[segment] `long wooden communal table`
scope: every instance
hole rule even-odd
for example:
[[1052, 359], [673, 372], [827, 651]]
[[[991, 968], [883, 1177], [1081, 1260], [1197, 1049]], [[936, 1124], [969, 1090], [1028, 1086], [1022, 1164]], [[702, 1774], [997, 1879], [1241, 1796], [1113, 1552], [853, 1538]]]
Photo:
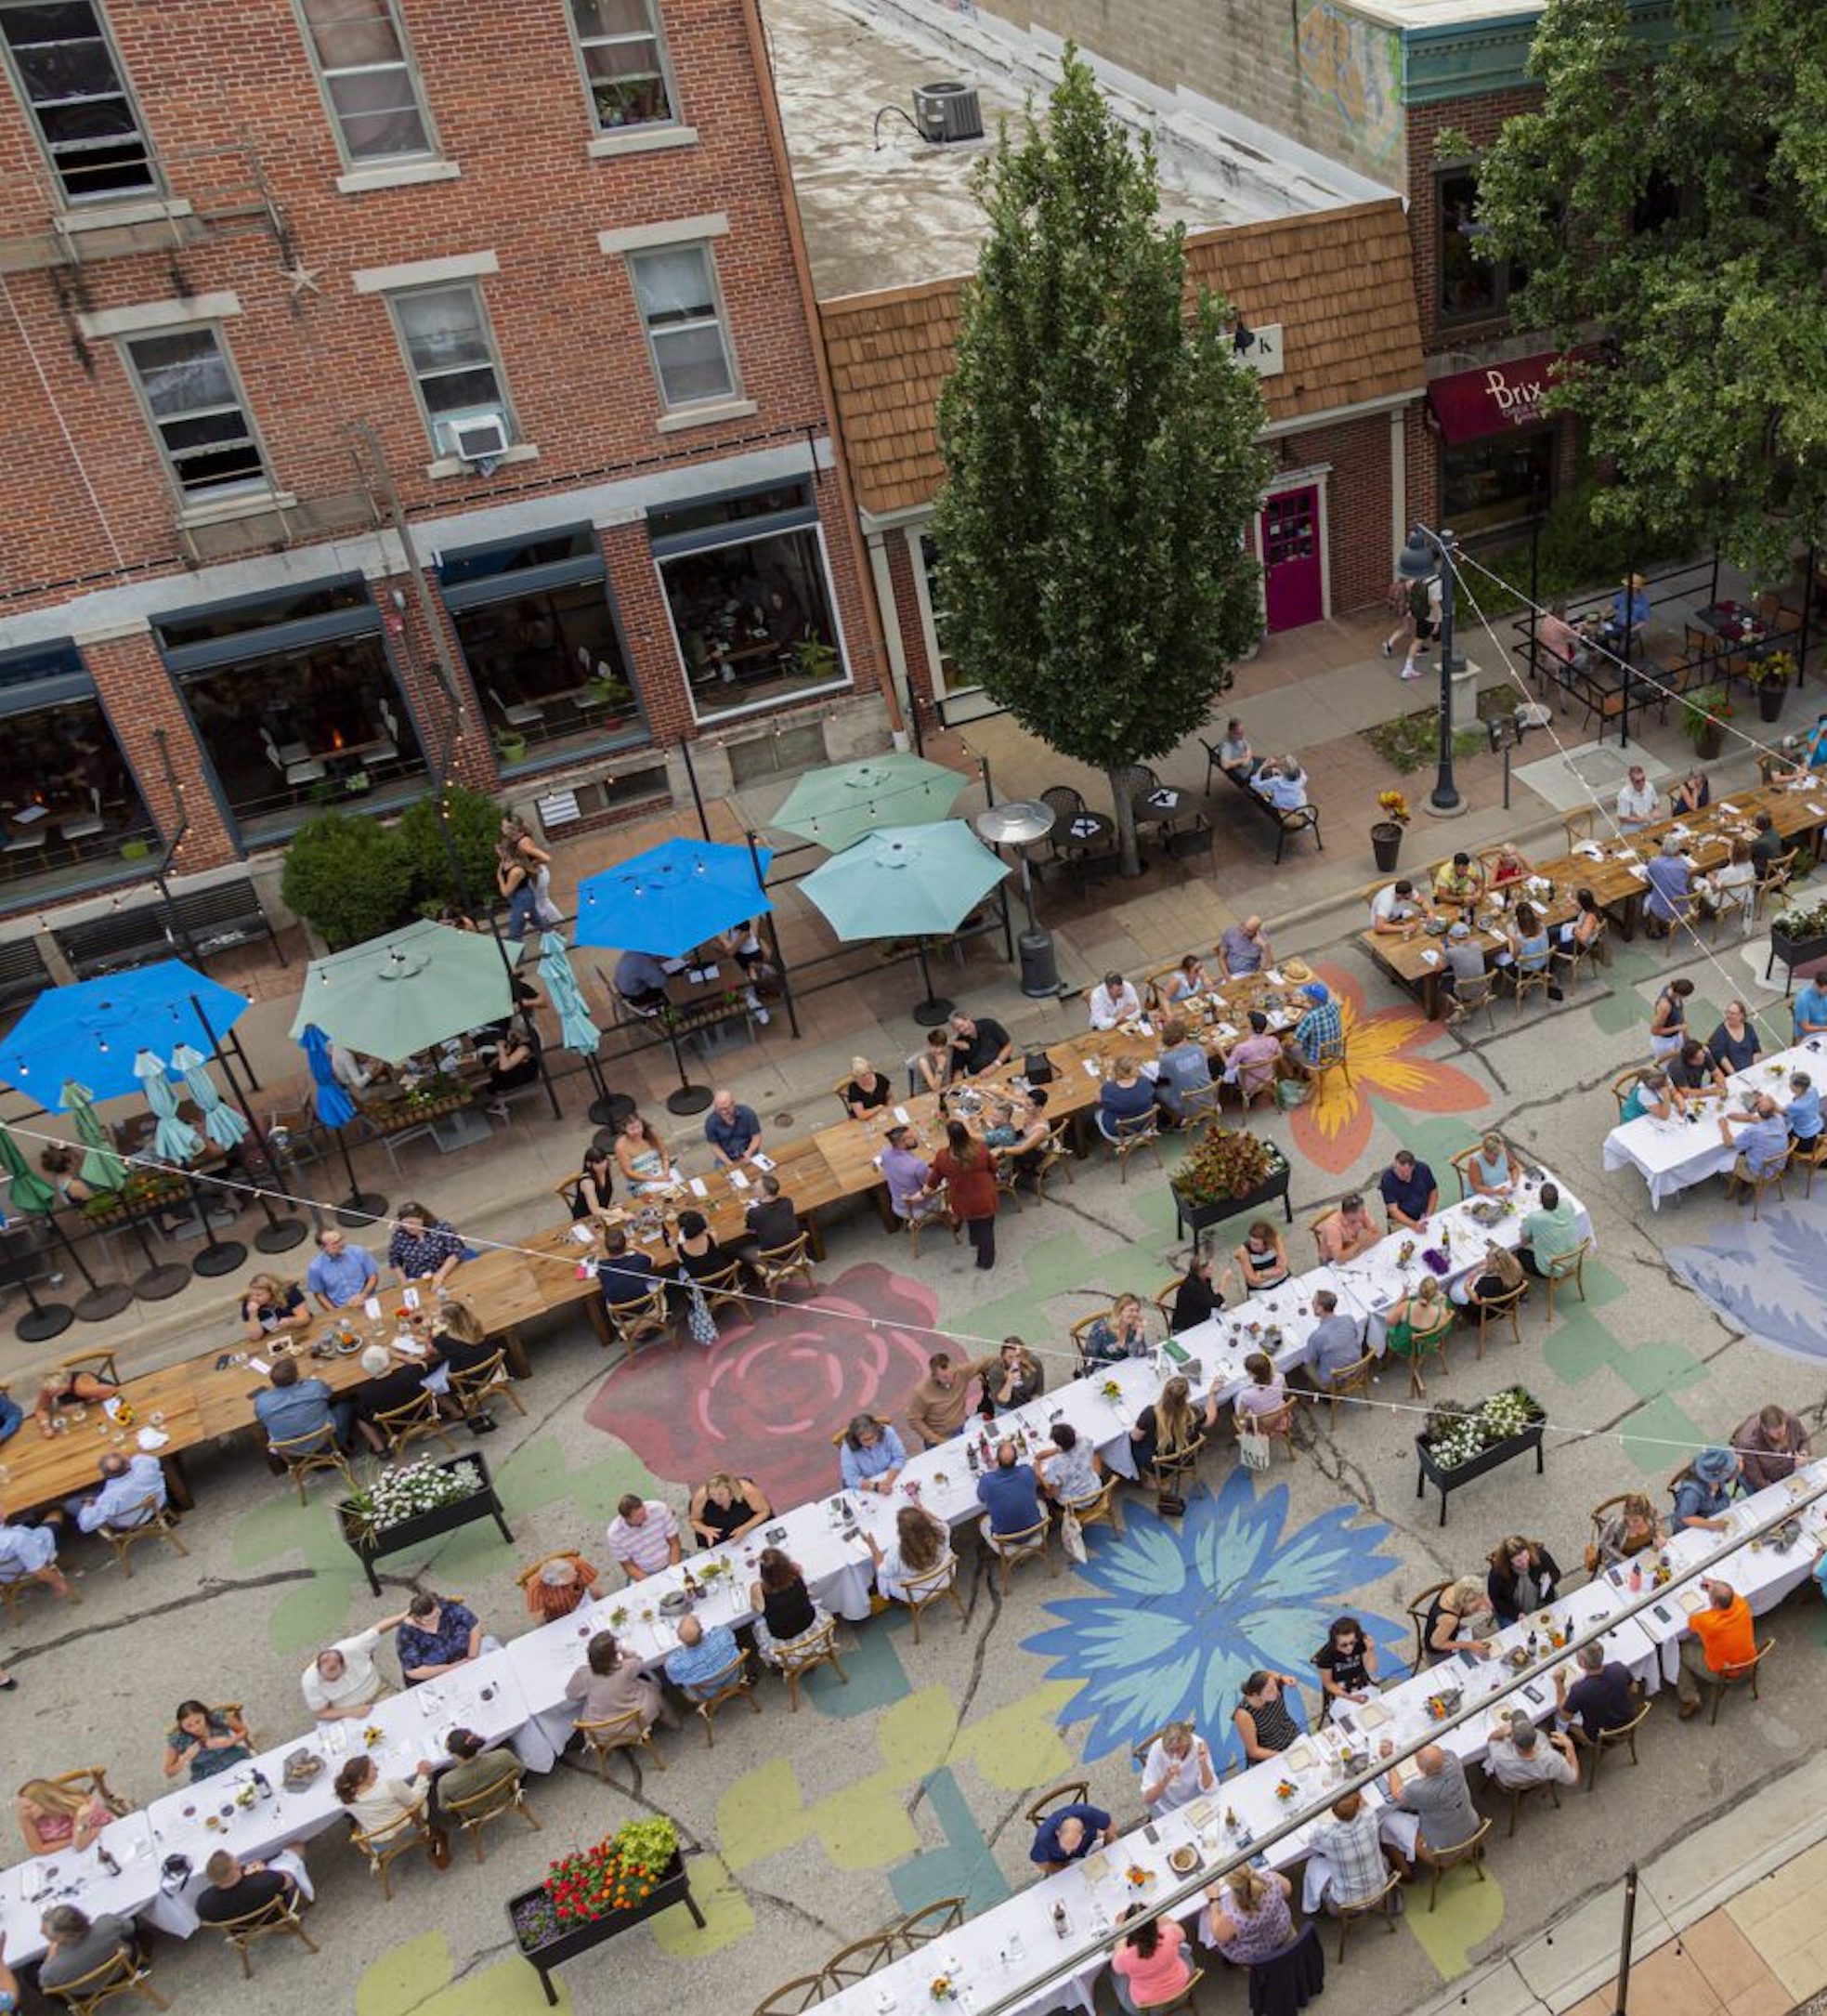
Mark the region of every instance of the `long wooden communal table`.
[[[1574, 891], [1587, 887], [1626, 940], [1635, 935], [1647, 886], [1642, 866], [1659, 853], [1663, 838], [1681, 829], [1689, 838], [1685, 850], [1698, 871], [1712, 871], [1728, 861], [1733, 839], [1753, 836], [1756, 813], [1768, 811], [1777, 834], [1788, 841], [1818, 840], [1827, 824], [1827, 778], [1808, 778], [1798, 786], [1778, 784], [1733, 793], [1696, 814], [1661, 821], [1627, 837], [1599, 841], [1600, 858], [1575, 852], [1533, 865], [1532, 872], [1553, 883], [1556, 895], [1544, 912], [1551, 925], [1573, 915]], [[1405, 988], [1418, 995], [1429, 1019], [1438, 1018], [1444, 965], [1440, 939], [1419, 931], [1411, 938], [1365, 929], [1357, 941], [1367, 956]], [[1481, 923], [1477, 936], [1488, 957], [1507, 946], [1507, 939]], [[1527, 884], [1511, 884], [1517, 897], [1527, 897]], [[1481, 919], [1495, 913], [1481, 907]]]

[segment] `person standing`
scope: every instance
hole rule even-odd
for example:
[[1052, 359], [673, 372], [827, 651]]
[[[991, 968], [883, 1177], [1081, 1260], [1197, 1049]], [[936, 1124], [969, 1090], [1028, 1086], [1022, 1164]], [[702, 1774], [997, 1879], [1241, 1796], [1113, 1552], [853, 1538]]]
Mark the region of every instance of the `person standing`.
[[947, 1144], [933, 1159], [928, 1190], [946, 1185], [952, 1212], [963, 1223], [976, 1257], [974, 1265], [982, 1271], [993, 1268], [996, 1262], [995, 1224], [998, 1202], [993, 1157], [960, 1120], [947, 1122]]

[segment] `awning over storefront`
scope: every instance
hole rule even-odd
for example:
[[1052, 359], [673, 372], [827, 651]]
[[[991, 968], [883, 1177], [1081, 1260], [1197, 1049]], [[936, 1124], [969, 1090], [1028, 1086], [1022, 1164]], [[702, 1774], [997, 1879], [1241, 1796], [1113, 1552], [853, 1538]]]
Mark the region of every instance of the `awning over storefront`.
[[1428, 387], [1429, 404], [1442, 439], [1450, 446], [1541, 424], [1547, 418], [1540, 403], [1561, 361], [1562, 352], [1551, 351], [1432, 379]]

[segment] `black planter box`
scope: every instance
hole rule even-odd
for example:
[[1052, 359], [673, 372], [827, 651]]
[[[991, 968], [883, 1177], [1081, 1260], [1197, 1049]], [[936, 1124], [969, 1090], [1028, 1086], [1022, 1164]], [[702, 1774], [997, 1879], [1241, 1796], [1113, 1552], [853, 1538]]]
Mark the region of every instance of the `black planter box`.
[[1427, 1486], [1431, 1482], [1441, 1492], [1440, 1526], [1447, 1524], [1447, 1500], [1451, 1492], [1494, 1470], [1533, 1448], [1537, 1474], [1544, 1473], [1543, 1439], [1546, 1422], [1536, 1422], [1516, 1435], [1491, 1447], [1462, 1464], [1447, 1470], [1437, 1466], [1422, 1435], [1415, 1438], [1418, 1464], [1416, 1498], [1424, 1499]]
[[1197, 1204], [1188, 1203], [1170, 1183], [1176, 1208], [1177, 1234], [1189, 1233], [1195, 1241], [1212, 1226], [1256, 1211], [1278, 1198], [1283, 1202], [1286, 1223], [1292, 1224], [1292, 1208], [1288, 1194], [1291, 1178], [1291, 1165], [1285, 1161], [1281, 1168], [1272, 1172], [1262, 1185], [1246, 1194]]
[[541, 1885], [512, 1895], [505, 1905], [515, 1951], [539, 1973], [547, 2003], [555, 2007], [559, 1999], [549, 1970], [632, 1928], [641, 1921], [682, 1903], [687, 1908], [695, 1924], [702, 1931], [705, 1922], [689, 1888], [689, 1877], [676, 1850], [666, 1874], [640, 1905], [614, 1912], [563, 1931], [532, 1951], [521, 1944], [515, 1916], [516, 1909], [541, 1894]]
[[1766, 980], [1769, 978], [1774, 963], [1781, 960], [1786, 970], [1785, 998], [1793, 988], [1795, 968], [1827, 957], [1827, 935], [1818, 935], [1794, 939], [1773, 927], [1771, 933], [1771, 957], [1767, 961]]
[[484, 1457], [479, 1453], [438, 1463], [437, 1469], [449, 1471], [464, 1462], [473, 1465], [482, 1480], [481, 1488], [454, 1502], [369, 1534], [363, 1532], [360, 1519], [346, 1499], [336, 1507], [345, 1539], [361, 1562], [372, 1593], [378, 1597], [382, 1591], [373, 1564], [384, 1555], [407, 1551], [478, 1519], [492, 1518], [505, 1541], [512, 1545], [514, 1538]]

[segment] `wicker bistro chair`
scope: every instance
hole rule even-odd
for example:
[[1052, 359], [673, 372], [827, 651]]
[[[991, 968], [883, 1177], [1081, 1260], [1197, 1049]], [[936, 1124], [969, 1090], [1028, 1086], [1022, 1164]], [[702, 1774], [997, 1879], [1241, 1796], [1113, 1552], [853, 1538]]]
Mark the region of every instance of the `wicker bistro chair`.
[[1570, 1282], [1577, 1289], [1582, 1302], [1587, 1300], [1584, 1283], [1584, 1263], [1592, 1247], [1592, 1239], [1586, 1237], [1573, 1251], [1550, 1261], [1544, 1275], [1547, 1319], [1553, 1321], [1556, 1288]]
[[301, 1918], [302, 1900], [295, 1892], [276, 1896], [256, 1909], [231, 1919], [215, 1921], [215, 1927], [239, 1957], [243, 1981], [251, 1978], [250, 1946], [266, 1937], [287, 1936], [297, 1938], [314, 1955], [320, 1950], [306, 1930]]
[[1157, 1109], [1129, 1119], [1117, 1120], [1112, 1132], [1103, 1135], [1114, 1150], [1119, 1166], [1119, 1182], [1126, 1185], [1130, 1158], [1144, 1145], [1155, 1154], [1158, 1167], [1162, 1166], [1160, 1144], [1160, 1116]]
[[1753, 1657], [1745, 1661], [1732, 1663], [1711, 1674], [1706, 1682], [1712, 1692], [1712, 1706], [1708, 1725], [1716, 1724], [1725, 1697], [1729, 1691], [1742, 1686], [1747, 1687], [1751, 1699], [1757, 1700], [1759, 1678], [1762, 1664], [1774, 1646], [1775, 1641], [1773, 1636], [1758, 1647]]
[[1477, 1305], [1478, 1327], [1475, 1356], [1481, 1363], [1483, 1356], [1487, 1329], [1494, 1324], [1508, 1321], [1514, 1343], [1520, 1344], [1520, 1306], [1528, 1295], [1529, 1284], [1526, 1278], [1515, 1288], [1496, 1296], [1480, 1301]]
[[959, 1559], [955, 1553], [948, 1553], [945, 1560], [921, 1575], [907, 1577], [905, 1581], [906, 1603], [911, 1620], [914, 1643], [921, 1643], [921, 1616], [937, 1603], [949, 1599], [960, 1617], [960, 1630], [964, 1629], [968, 1621], [967, 1612], [958, 1587]]
[[1616, 1728], [1603, 1731], [1596, 1741], [1587, 1737], [1576, 1721], [1570, 1725], [1569, 1732], [1574, 1746], [1588, 1761], [1583, 1774], [1588, 1795], [1596, 1789], [1605, 1756], [1610, 1749], [1626, 1749], [1632, 1768], [1638, 1766], [1637, 1735], [1651, 1711], [1652, 1703], [1646, 1699], [1629, 1721]]
[[1086, 1780], [1062, 1782], [1038, 1794], [1026, 1811], [1024, 1818], [1030, 1826], [1037, 1827], [1055, 1806], [1085, 1803], [1089, 1801], [1090, 1785]]
[[478, 1865], [486, 1860], [484, 1832], [489, 1822], [516, 1812], [532, 1831], [542, 1831], [540, 1821], [526, 1801], [523, 1767], [489, 1788], [465, 1800], [441, 1801], [441, 1811], [467, 1835], [473, 1842]]
[[675, 1335], [674, 1323], [669, 1306], [667, 1287], [663, 1282], [637, 1300], [627, 1303], [605, 1305], [609, 1340], [625, 1344], [630, 1357], [636, 1355], [643, 1342], [658, 1339], [671, 1342]]
[[1483, 1868], [1485, 1846], [1493, 1823], [1487, 1816], [1467, 1840], [1449, 1850], [1440, 1852], [1432, 1856], [1429, 1864], [1432, 1873], [1428, 1909], [1431, 1915], [1435, 1908], [1442, 1881], [1446, 1873], [1468, 1864], [1472, 1866], [1477, 1881], [1485, 1882]]
[[1426, 1641], [1427, 1621], [1434, 1600], [1452, 1585], [1449, 1578], [1429, 1586], [1405, 1604], [1405, 1612], [1414, 1628], [1416, 1649], [1410, 1673], [1418, 1673], [1427, 1662], [1428, 1651]]
[[386, 1459], [397, 1461], [415, 1442], [437, 1439], [452, 1458], [459, 1453], [448, 1432], [438, 1407], [438, 1394], [424, 1389], [413, 1399], [398, 1407], [376, 1412], [372, 1418], [372, 1425], [384, 1436]]
[[1097, 1492], [1081, 1499], [1061, 1501], [1062, 1512], [1069, 1512], [1077, 1518], [1081, 1529], [1097, 1523], [1106, 1523], [1120, 1538], [1125, 1530], [1117, 1494], [1123, 1480], [1114, 1473], [1106, 1476]]
[[350, 1839], [379, 1881], [385, 1900], [392, 1902], [391, 1864], [416, 1847], [431, 1848], [431, 1835], [422, 1808], [402, 1813], [398, 1820], [372, 1833], [350, 1823]]
[[1391, 1870], [1386, 1882], [1380, 1891], [1359, 1904], [1337, 1906], [1337, 1913], [1339, 1922], [1339, 1938], [1337, 1955], [1338, 1961], [1342, 1964], [1352, 1926], [1364, 1919], [1379, 1914], [1384, 1918], [1388, 1933], [1393, 1934], [1397, 1931], [1396, 1893], [1403, 1879], [1400, 1871]]
[[600, 1779], [607, 1784], [609, 1760], [620, 1750], [646, 1749], [657, 1769], [664, 1771], [667, 1765], [653, 1738], [652, 1726], [644, 1721], [639, 1708], [632, 1708], [615, 1717], [594, 1721], [579, 1721], [575, 1727], [596, 1763]]
[[528, 1412], [507, 1370], [504, 1351], [496, 1351], [466, 1372], [451, 1371], [448, 1392], [466, 1420], [481, 1411], [491, 1398], [506, 1399], [523, 1418]]
[[816, 1293], [817, 1286], [810, 1255], [810, 1235], [803, 1231], [783, 1247], [758, 1250], [753, 1256], [752, 1263], [759, 1276], [762, 1292], [777, 1301], [780, 1289], [792, 1280], [802, 1280], [809, 1290]]
[[1037, 1525], [1018, 1532], [991, 1536], [985, 1516], [979, 1525], [983, 1542], [998, 1561], [1002, 1595], [1006, 1597], [1011, 1575], [1015, 1568], [1030, 1561], [1046, 1560], [1050, 1576], [1057, 1576], [1057, 1564], [1050, 1553], [1051, 1522], [1045, 1515]]
[[1779, 1201], [1787, 1201], [1783, 1187], [1783, 1178], [1788, 1170], [1792, 1149], [1771, 1169], [1761, 1174], [1753, 1171], [1742, 1153], [1737, 1156], [1727, 1182], [1726, 1192], [1729, 1200], [1741, 1201], [1747, 1193], [1752, 1198], [1754, 1223], [1757, 1222], [1762, 1198], [1766, 1191], [1773, 1187]]
[[799, 1686], [803, 1678], [816, 1668], [828, 1665], [836, 1672], [840, 1683], [848, 1685], [848, 1678], [839, 1656], [838, 1619], [829, 1617], [824, 1623], [790, 1651], [777, 1646], [774, 1650], [777, 1669], [786, 1681], [790, 1698], [790, 1711], [796, 1714], [800, 1705]]
[[897, 1957], [912, 1951], [948, 1932], [957, 1931], [963, 1922], [968, 1900], [960, 1895], [935, 1900], [904, 1918], [893, 1931]]
[[739, 1648], [737, 1656], [702, 1683], [704, 1690], [701, 1698], [693, 1698], [690, 1705], [702, 1721], [708, 1748], [714, 1748], [714, 1717], [720, 1708], [740, 1696], [747, 1699], [753, 1714], [761, 1715], [761, 1703], [753, 1696], [754, 1676], [750, 1668], [747, 1654]]
[[300, 1436], [269, 1442], [268, 1453], [277, 1460], [295, 1486], [301, 1506], [307, 1502], [307, 1477], [316, 1471], [329, 1471], [339, 1476], [346, 1490], [352, 1495], [358, 1487], [347, 1456], [337, 1447], [332, 1430], [324, 1428]]
[[713, 1317], [722, 1308], [732, 1307], [741, 1311], [747, 1300], [743, 1286], [745, 1275], [744, 1263], [739, 1260], [734, 1260], [713, 1273], [697, 1277], [697, 1284]]
[[823, 1970], [816, 1973], [796, 1978], [776, 1988], [755, 2009], [752, 2016], [803, 2016], [829, 1997], [830, 1986], [828, 1976]]
[[125, 1578], [131, 1579], [131, 1550], [137, 1542], [149, 1539], [163, 1539], [182, 1557], [188, 1558], [188, 1550], [178, 1538], [176, 1529], [178, 1514], [173, 1507], [160, 1504], [155, 1496], [150, 1496], [129, 1510], [143, 1512], [145, 1516], [137, 1523], [117, 1526], [107, 1523], [97, 1529], [111, 1547]]
[[1509, 1822], [1507, 1839], [1514, 1839], [1523, 1812], [1531, 1802], [1540, 1803], [1545, 1800], [1558, 1811], [1560, 1807], [1557, 1787], [1553, 1782], [1545, 1780], [1534, 1784], [1508, 1788], [1509, 1805]]
[[1368, 1400], [1368, 1386], [1377, 1362], [1376, 1354], [1368, 1352], [1359, 1360], [1330, 1374], [1319, 1391], [1318, 1396], [1326, 1400], [1328, 1407], [1328, 1429], [1336, 1420], [1339, 1400], [1353, 1397]]

